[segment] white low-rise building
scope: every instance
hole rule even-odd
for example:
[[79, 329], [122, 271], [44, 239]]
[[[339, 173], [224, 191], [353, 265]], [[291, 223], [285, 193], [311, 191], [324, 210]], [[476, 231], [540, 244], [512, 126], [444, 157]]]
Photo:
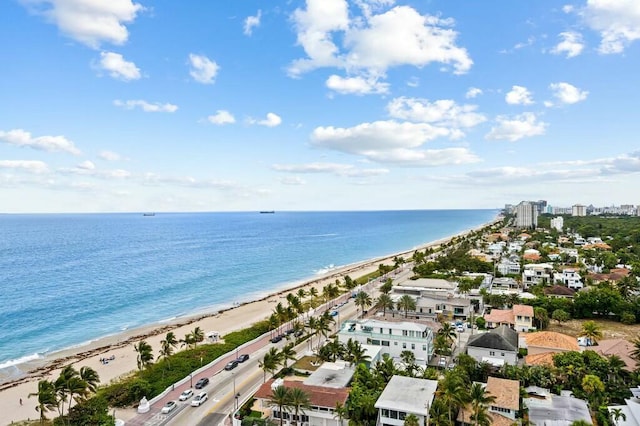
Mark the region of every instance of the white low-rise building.
[[429, 412], [433, 402], [438, 383], [438, 381], [400, 376], [393, 376], [376, 402], [375, 407], [378, 411], [378, 415], [377, 426], [403, 426], [407, 415], [412, 414], [418, 418], [418, 424], [422, 426], [428, 424]]
[[575, 290], [579, 290], [583, 288], [582, 278], [576, 269], [572, 268], [565, 268], [562, 272], [554, 274], [554, 281], [560, 282], [567, 287]]
[[524, 265], [524, 269], [522, 275], [522, 279], [523, 285], [528, 286], [526, 287], [536, 285], [542, 283], [546, 284], [550, 284], [552, 280], [553, 265], [545, 263], [538, 264], [530, 264]]

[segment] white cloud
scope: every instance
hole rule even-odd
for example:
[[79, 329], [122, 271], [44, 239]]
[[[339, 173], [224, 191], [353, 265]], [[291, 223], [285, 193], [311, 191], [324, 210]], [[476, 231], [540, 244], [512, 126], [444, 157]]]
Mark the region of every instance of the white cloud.
[[513, 85], [511, 91], [507, 93], [505, 97], [505, 101], [509, 104], [514, 105], [528, 105], [533, 103], [532, 94], [527, 88], [522, 86]]
[[118, 100], [114, 100], [113, 103], [116, 106], [124, 108], [129, 110], [133, 109], [137, 107], [141, 109], [146, 112], [165, 112], [172, 113], [178, 110], [178, 108], [176, 105], [168, 103], [163, 104], [161, 103], [150, 103], [146, 101], [142, 100], [128, 100], [124, 101]]
[[99, 157], [100, 158], [106, 161], [118, 161], [124, 159], [121, 155], [117, 153], [112, 151], [105, 150], [100, 152]]
[[41, 161], [29, 160], [0, 160], [0, 168], [5, 169], [18, 169], [37, 174], [44, 173], [48, 172], [48, 167], [45, 163]]
[[578, 88], [568, 83], [563, 82], [549, 84], [550, 89], [554, 92], [553, 95], [558, 101], [564, 104], [572, 104], [583, 101], [587, 98], [589, 92], [581, 90]]
[[277, 171], [291, 173], [314, 174], [332, 174], [340, 176], [353, 177], [369, 177], [383, 175], [389, 173], [389, 170], [380, 168], [374, 169], [359, 169], [352, 165], [336, 163], [308, 163], [306, 164], [287, 164], [289, 165], [277, 164], [273, 165], [272, 168]]
[[344, 78], [337, 75], [331, 75], [326, 82], [326, 86], [330, 89], [342, 94], [356, 94], [360, 95], [369, 94], [381, 94], [388, 93], [389, 89], [389, 84], [387, 83], [379, 82], [376, 78], [352, 77]]
[[483, 94], [483, 90], [475, 87], [470, 87], [467, 92], [466, 91], [465, 97], [469, 99], [475, 98], [478, 96]]
[[492, 127], [491, 131], [485, 136], [486, 139], [493, 140], [507, 140], [514, 142], [523, 138], [541, 135], [545, 134], [547, 124], [538, 120], [536, 115], [530, 112], [526, 112], [511, 118], [504, 116], [498, 116], [496, 119], [497, 126]]
[[590, 28], [600, 33], [601, 38], [601, 42], [598, 49], [600, 53], [605, 54], [621, 53], [631, 43], [636, 40], [640, 39], [640, 3], [636, 0], [588, 0], [585, 8], [580, 11], [581, 14]]
[[[413, 8], [406, 6], [397, 6], [376, 15], [377, 11], [393, 5], [393, 1], [384, 0], [372, 1], [359, 0], [357, 4], [363, 9], [363, 15], [349, 19], [349, 8], [346, 0], [306, 0], [306, 9], [297, 9], [292, 17], [296, 27], [298, 43], [305, 51], [307, 57], [293, 61], [288, 70], [290, 75], [296, 76], [320, 67], [334, 67], [344, 69], [352, 76], [362, 75], [381, 78], [388, 68], [406, 65], [421, 67], [436, 62], [451, 66], [456, 74], [466, 73], [473, 63], [466, 50], [456, 45], [457, 32], [451, 29], [454, 20], [428, 15], [421, 15]], [[341, 45], [335, 44], [334, 35], [336, 40], [342, 41]]]
[[562, 40], [551, 50], [552, 53], [557, 55], [566, 54], [566, 58], [570, 58], [578, 56], [583, 50], [585, 46], [581, 34], [573, 31], [567, 31], [559, 34], [559, 36]]
[[213, 84], [219, 68], [218, 64], [203, 55], [197, 55], [193, 53], [189, 55], [189, 62], [191, 67], [190, 72], [191, 77], [196, 81], [203, 84]]
[[255, 16], [249, 16], [245, 19], [244, 24], [244, 31], [243, 29], [244, 34], [248, 36], [252, 35], [252, 33], [253, 29], [260, 26], [261, 16], [261, 10], [258, 10], [257, 15]]
[[23, 147], [27, 147], [38, 150], [50, 152], [64, 152], [79, 156], [80, 152], [75, 146], [74, 143], [63, 136], [46, 136], [32, 137], [31, 133], [21, 129], [15, 129], [7, 132], [3, 131], [0, 131], [0, 142], [4, 142], [9, 144]]
[[77, 168], [87, 170], [94, 170], [96, 167], [94, 163], [88, 160], [87, 160], [85, 161], [84, 161], [77, 166]]
[[121, 54], [110, 52], [101, 52], [100, 56], [100, 60], [97, 68], [108, 72], [112, 78], [128, 81], [140, 79], [141, 75], [140, 69], [132, 62], [125, 60]]
[[279, 182], [285, 185], [290, 185], [294, 186], [305, 185], [306, 181], [303, 179], [297, 176], [283, 176], [278, 178]]
[[281, 124], [283, 122], [282, 121], [281, 117], [274, 113], [268, 112], [265, 119], [261, 120], [250, 119], [247, 121], [251, 124], [256, 124], [268, 127], [275, 127]]
[[128, 38], [128, 31], [125, 25], [133, 22], [140, 11], [144, 10], [143, 6], [130, 0], [111, 0], [107, 1], [85, 0], [21, 0], [32, 11], [43, 16], [57, 26], [62, 33], [92, 48], [98, 48], [103, 42], [119, 45], [124, 44]]
[[216, 114], [208, 116], [207, 119], [210, 123], [218, 125], [231, 124], [235, 123], [235, 117], [229, 112], [225, 110], [217, 110]]
[[572, 5], [567, 4], [562, 7], [563, 12], [566, 13], [570, 13], [574, 10], [574, 6]]
[[454, 100], [438, 100], [431, 102], [426, 99], [400, 97], [392, 100], [387, 104], [387, 109], [391, 117], [417, 122], [434, 123], [445, 127], [460, 128], [470, 128], [486, 121], [486, 117], [482, 114], [475, 112], [478, 106], [474, 105], [458, 105]]
[[370, 123], [363, 123], [351, 128], [319, 127], [314, 130], [311, 136], [313, 145], [324, 148], [361, 156], [370, 161], [417, 167], [470, 163], [478, 161], [477, 157], [465, 148], [456, 148], [423, 150], [419, 149], [425, 143], [440, 137], [451, 137], [456, 132], [446, 128], [439, 127], [426, 123], [417, 123], [389, 121], [378, 121]]

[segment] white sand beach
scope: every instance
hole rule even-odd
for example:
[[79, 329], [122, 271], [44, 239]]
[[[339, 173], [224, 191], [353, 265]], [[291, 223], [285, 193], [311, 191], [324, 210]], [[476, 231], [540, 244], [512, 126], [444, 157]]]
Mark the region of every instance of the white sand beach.
[[[136, 354], [132, 345], [144, 339], [155, 349], [160, 347], [160, 342], [169, 331], [173, 331], [179, 339], [199, 326], [204, 332], [217, 331], [223, 336], [232, 331], [244, 328], [268, 317], [279, 301], [286, 302], [285, 295], [301, 287], [308, 289], [313, 286], [321, 291], [322, 287], [348, 275], [354, 279], [375, 271], [380, 263], [392, 264], [395, 256], [410, 257], [414, 251], [440, 245], [450, 240], [452, 236], [403, 252], [336, 269], [296, 287], [281, 291], [260, 300], [243, 304], [224, 311], [177, 319], [170, 323], [151, 325], [94, 341], [88, 345], [50, 354], [45, 360], [44, 364], [31, 371], [23, 378], [0, 384], [0, 423], [4, 424], [27, 419], [37, 419], [39, 415], [35, 408], [37, 404], [36, 397], [28, 398], [29, 394], [37, 391], [37, 381], [43, 378], [55, 379], [62, 367], [72, 363], [78, 369], [83, 366], [89, 366], [97, 371], [103, 384], [136, 370]], [[492, 224], [494, 221], [456, 235], [461, 236]], [[105, 365], [99, 359], [115, 357]], [[24, 365], [20, 368], [27, 372], [29, 365]]]

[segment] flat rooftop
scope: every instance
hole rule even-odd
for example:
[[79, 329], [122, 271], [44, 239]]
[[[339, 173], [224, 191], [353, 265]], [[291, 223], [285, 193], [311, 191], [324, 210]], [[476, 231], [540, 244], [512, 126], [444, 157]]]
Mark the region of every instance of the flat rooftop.
[[355, 371], [355, 367], [347, 365], [349, 363], [342, 362], [330, 363], [328, 362], [323, 364], [307, 378], [303, 382], [305, 385], [326, 387], [333, 388], [346, 388], [350, 382]]
[[432, 405], [438, 382], [434, 380], [423, 379], [400, 376], [393, 376], [376, 402], [374, 407], [390, 409], [407, 413], [412, 413], [424, 416], [428, 416], [430, 406]]

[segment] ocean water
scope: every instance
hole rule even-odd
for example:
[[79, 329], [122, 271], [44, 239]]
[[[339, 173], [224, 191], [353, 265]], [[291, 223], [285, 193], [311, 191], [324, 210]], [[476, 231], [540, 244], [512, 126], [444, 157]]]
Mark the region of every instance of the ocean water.
[[200, 311], [219, 309], [263, 296], [285, 286], [311, 278], [330, 269], [376, 257], [411, 249], [421, 244], [454, 234], [487, 222], [496, 216], [498, 210], [430, 210], [424, 211], [329, 212], [223, 213], [160, 213], [152, 217], [130, 214], [0, 215], [0, 372], [15, 369], [15, 364], [124, 330]]

